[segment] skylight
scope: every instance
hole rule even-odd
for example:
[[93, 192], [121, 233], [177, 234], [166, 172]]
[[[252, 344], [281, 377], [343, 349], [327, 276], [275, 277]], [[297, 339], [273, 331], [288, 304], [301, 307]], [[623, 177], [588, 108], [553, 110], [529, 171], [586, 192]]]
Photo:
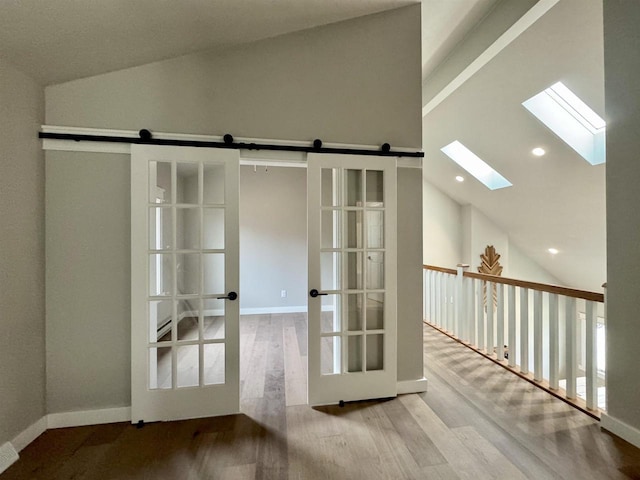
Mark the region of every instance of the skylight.
[[494, 190], [507, 187], [512, 186], [510, 182], [480, 158], [458, 141], [454, 141], [440, 150], [448, 156], [469, 173], [491, 190]]
[[605, 136], [606, 124], [604, 120], [560, 81], [550, 87], [524, 102], [523, 106], [592, 165], [597, 165], [605, 162]]

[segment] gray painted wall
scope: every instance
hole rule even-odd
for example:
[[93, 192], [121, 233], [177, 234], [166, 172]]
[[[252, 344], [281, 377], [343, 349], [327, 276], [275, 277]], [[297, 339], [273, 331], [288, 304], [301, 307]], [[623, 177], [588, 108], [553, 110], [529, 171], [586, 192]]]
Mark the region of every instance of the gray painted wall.
[[160, 131], [243, 136], [274, 139], [309, 140], [320, 138], [327, 142], [378, 144], [388, 142], [392, 145], [421, 148], [422, 136], [421, 95], [420, 4], [409, 7], [282, 36], [213, 54], [200, 53], [49, 87], [46, 91], [46, 120], [48, 124], [137, 130], [143, 128]]
[[422, 320], [423, 316], [422, 301], [423, 292], [422, 259], [422, 178], [419, 170], [406, 168], [398, 168], [398, 199], [397, 203], [398, 215], [397, 221], [398, 235], [398, 245], [397, 260], [398, 264], [397, 285], [398, 293], [397, 297], [398, 339], [398, 381], [418, 379], [423, 377], [423, 351]]
[[627, 1], [604, 1], [604, 14], [605, 101], [607, 126], [607, 157], [606, 180], [607, 204], [607, 315], [607, 375], [608, 415], [640, 430], [640, 371], [638, 364], [640, 329], [638, 301], [640, 297], [640, 219], [638, 212], [638, 185], [640, 181], [640, 143], [638, 133], [640, 122], [640, 57], [637, 53], [640, 49], [640, 3]]
[[[307, 237], [306, 168], [269, 167], [266, 172], [264, 166], [254, 169], [250, 166], [242, 166], [240, 178], [240, 276], [241, 280], [240, 301], [241, 308], [287, 307], [307, 305]], [[287, 298], [281, 298], [282, 289], [287, 290]]]
[[44, 117], [44, 91], [38, 84], [5, 62], [0, 61], [0, 173], [0, 309], [0, 366], [0, 445], [14, 437], [45, 414], [45, 368], [44, 239], [44, 171], [43, 156], [37, 134]]
[[[160, 131], [221, 134], [227, 132], [240, 136], [308, 140], [319, 137], [326, 141], [366, 144], [389, 143], [421, 148], [420, 75], [420, 5], [410, 7], [255, 43], [218, 55], [193, 55], [46, 88], [46, 107], [48, 124], [121, 128], [149, 128]], [[47, 294], [48, 409], [50, 413], [130, 405], [130, 356], [129, 175], [126, 156], [47, 152], [47, 252], [52, 261], [47, 267], [47, 280], [51, 287]], [[413, 171], [400, 175], [399, 209], [408, 208], [399, 220], [399, 380], [422, 378], [421, 299], [421, 178]]]
[[123, 155], [48, 151], [46, 155], [46, 238], [47, 378], [47, 413], [130, 405], [130, 169], [129, 156]]

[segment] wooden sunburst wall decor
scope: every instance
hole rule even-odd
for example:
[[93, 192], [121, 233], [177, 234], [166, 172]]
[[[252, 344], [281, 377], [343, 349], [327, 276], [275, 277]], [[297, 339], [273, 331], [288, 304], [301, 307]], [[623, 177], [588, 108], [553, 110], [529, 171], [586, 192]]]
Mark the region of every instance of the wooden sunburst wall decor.
[[[481, 260], [481, 264], [478, 268], [479, 273], [501, 276], [503, 269], [499, 262], [500, 256], [496, 251], [493, 245], [488, 245], [485, 249], [484, 253], [480, 255]], [[492, 294], [494, 306], [497, 306], [497, 289], [495, 284], [492, 285]], [[487, 300], [486, 283], [484, 286], [484, 292], [483, 299], [486, 308]]]

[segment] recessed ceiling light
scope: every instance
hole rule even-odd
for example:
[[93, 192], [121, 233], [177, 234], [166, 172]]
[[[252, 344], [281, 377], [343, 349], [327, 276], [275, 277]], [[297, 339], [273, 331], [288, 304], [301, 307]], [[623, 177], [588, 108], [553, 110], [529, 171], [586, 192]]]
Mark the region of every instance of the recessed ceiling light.
[[460, 182], [464, 182], [464, 177], [458, 175], [458, 176], [455, 177], [456, 181]]
[[555, 248], [549, 248], [548, 251], [550, 254], [554, 255], [560, 252]]
[[543, 148], [539, 147], [537, 147], [532, 150], [532, 154], [536, 156], [543, 156], [546, 152]]

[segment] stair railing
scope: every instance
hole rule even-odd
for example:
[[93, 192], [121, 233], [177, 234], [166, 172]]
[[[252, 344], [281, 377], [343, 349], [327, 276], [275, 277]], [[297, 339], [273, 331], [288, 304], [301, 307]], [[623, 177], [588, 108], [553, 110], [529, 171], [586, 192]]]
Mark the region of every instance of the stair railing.
[[459, 264], [456, 269], [424, 265], [424, 319], [427, 323], [536, 385], [596, 418], [606, 409], [605, 325], [606, 321], [605, 294], [472, 272], [468, 271], [468, 265]]

